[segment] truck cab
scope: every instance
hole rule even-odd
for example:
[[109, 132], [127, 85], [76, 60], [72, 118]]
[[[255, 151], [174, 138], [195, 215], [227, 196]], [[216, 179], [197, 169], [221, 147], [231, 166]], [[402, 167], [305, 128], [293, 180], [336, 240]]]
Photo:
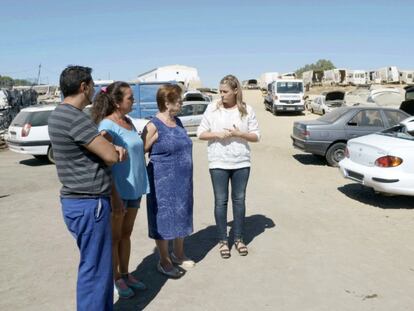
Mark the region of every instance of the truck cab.
[[301, 112], [305, 110], [304, 95], [303, 80], [299, 79], [278, 79], [268, 85], [268, 91], [266, 96], [264, 100], [265, 108], [275, 114], [279, 112]]

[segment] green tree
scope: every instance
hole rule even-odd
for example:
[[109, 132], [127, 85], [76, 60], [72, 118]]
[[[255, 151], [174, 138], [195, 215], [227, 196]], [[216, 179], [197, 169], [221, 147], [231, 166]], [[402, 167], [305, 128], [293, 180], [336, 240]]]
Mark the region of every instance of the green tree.
[[297, 77], [301, 78], [303, 73], [303, 72], [311, 70], [328, 70], [337, 68], [335, 66], [330, 60], [321, 59], [316, 62], [317, 63], [308, 64], [296, 70], [295, 72], [297, 76]]
[[0, 87], [7, 88], [9, 88], [13, 86], [29, 86], [34, 84], [29, 81], [24, 79], [14, 79], [8, 76], [0, 76]]

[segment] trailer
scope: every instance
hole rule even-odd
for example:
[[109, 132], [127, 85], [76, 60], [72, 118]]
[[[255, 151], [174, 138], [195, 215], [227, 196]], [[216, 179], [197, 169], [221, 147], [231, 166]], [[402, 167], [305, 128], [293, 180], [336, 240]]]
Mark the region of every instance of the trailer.
[[396, 66], [390, 66], [388, 67], [384, 67], [380, 68], [377, 70], [379, 74], [380, 79], [380, 83], [398, 83], [400, 82], [399, 78], [400, 78], [399, 72]]
[[277, 72], [268, 72], [261, 74], [259, 78], [259, 87], [264, 90], [267, 90], [269, 84], [278, 79], [279, 77], [280, 79], [280, 74]]
[[365, 71], [366, 70], [348, 70], [347, 73], [347, 80], [350, 85], [356, 85], [354, 86], [361, 85], [366, 85], [367, 83], [367, 75]]
[[323, 78], [324, 76], [324, 71], [322, 70], [309, 70], [311, 71], [306, 71], [302, 73], [302, 78], [305, 86], [320, 85], [322, 85]]
[[324, 73], [323, 84], [328, 85], [348, 85], [347, 76], [347, 70], [342, 68], [342, 69], [336, 68], [338, 69], [333, 69], [324, 71]]
[[412, 70], [401, 70], [399, 73], [400, 78], [400, 82], [404, 84], [414, 84], [414, 71]]

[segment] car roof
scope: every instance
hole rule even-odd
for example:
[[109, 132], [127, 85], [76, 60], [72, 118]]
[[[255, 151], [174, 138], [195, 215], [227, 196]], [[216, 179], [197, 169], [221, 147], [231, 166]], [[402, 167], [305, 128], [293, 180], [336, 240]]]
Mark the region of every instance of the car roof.
[[193, 104], [201, 104], [208, 105], [212, 102], [202, 101], [184, 101], [183, 104], [183, 106]]
[[21, 109], [21, 111], [30, 112], [45, 111], [49, 111], [54, 110], [57, 106], [57, 104], [39, 104], [31, 106]]

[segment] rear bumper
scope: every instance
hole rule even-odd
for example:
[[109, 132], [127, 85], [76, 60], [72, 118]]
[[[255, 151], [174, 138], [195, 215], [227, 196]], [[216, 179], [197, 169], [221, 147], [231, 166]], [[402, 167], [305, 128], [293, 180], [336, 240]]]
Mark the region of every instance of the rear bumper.
[[7, 139], [6, 142], [8, 146], [9, 150], [19, 153], [35, 155], [47, 155], [47, 152], [50, 145], [50, 141], [26, 141], [28, 142], [16, 141]]
[[292, 111], [303, 111], [305, 110], [305, 106], [304, 104], [298, 105], [289, 105], [275, 104], [273, 105], [277, 112], [278, 111], [287, 111], [285, 112]]
[[347, 158], [346, 158], [339, 162], [339, 169], [344, 178], [350, 179], [373, 189], [378, 192], [402, 195], [407, 195], [414, 196], [414, 175], [405, 173], [399, 168], [389, 168], [369, 167], [354, 162]]
[[330, 143], [328, 142], [315, 141], [311, 141], [300, 139], [292, 135], [291, 134], [292, 143], [293, 147], [294, 147], [305, 152], [320, 155], [325, 156], [327, 148], [329, 147]]

